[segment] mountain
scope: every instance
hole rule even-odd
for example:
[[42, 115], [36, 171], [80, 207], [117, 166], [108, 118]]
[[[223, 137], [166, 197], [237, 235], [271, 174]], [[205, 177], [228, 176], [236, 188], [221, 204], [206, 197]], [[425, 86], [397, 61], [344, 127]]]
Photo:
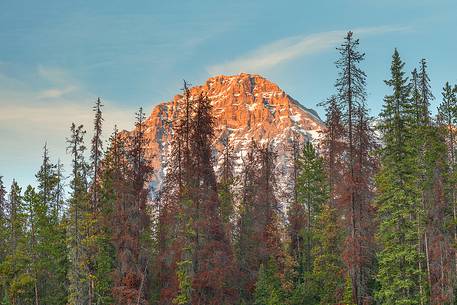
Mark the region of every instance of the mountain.
[[[226, 138], [233, 147], [236, 156], [235, 165], [235, 171], [239, 170], [242, 163], [242, 157], [252, 138], [262, 144], [270, 140], [278, 154], [278, 164], [277, 168], [279, 176], [286, 174], [290, 164], [288, 160], [290, 144], [294, 134], [303, 140], [314, 140], [324, 127], [316, 112], [303, 106], [291, 97], [275, 84], [261, 76], [243, 73], [239, 75], [229, 76], [220, 75], [208, 79], [203, 85], [190, 88], [191, 99], [202, 94], [207, 96], [212, 103], [215, 122], [214, 154], [216, 171], [221, 160], [222, 143]], [[165, 102], [156, 106], [146, 121], [146, 136], [149, 141], [148, 153], [154, 165], [156, 176], [154, 180], [160, 184], [164, 174], [170, 138], [170, 128], [177, 115], [177, 108], [183, 96], [178, 94], [169, 102]]]

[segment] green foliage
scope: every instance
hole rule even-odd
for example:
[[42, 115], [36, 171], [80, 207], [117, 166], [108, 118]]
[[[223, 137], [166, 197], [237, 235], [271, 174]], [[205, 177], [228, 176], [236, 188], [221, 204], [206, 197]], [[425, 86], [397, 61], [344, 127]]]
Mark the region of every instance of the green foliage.
[[297, 283], [291, 297], [291, 304], [320, 304], [324, 305], [329, 304], [337, 304], [345, 286], [343, 273], [345, 268], [341, 255], [342, 251], [344, 236], [344, 232], [339, 228], [338, 221], [338, 215], [335, 209], [325, 204], [322, 208], [317, 218], [314, 233], [316, 244], [313, 250], [313, 262], [312, 271], [304, 273], [299, 283]]
[[89, 200], [87, 175], [88, 165], [84, 158], [84, 153], [86, 149], [84, 145], [84, 138], [85, 132], [82, 125], [77, 127], [73, 122], [71, 129], [71, 137], [67, 139], [68, 147], [72, 157], [72, 177], [70, 185], [71, 189], [71, 196], [69, 200], [67, 239], [67, 243], [69, 248], [68, 254], [69, 262], [68, 279], [69, 283], [68, 290], [68, 301], [72, 304], [79, 305], [84, 304], [88, 294], [87, 290], [88, 286], [87, 282], [88, 278], [87, 273], [87, 253], [83, 243], [87, 227], [87, 215], [89, 204]]
[[310, 272], [313, 264], [313, 257], [312, 253], [315, 245], [315, 235], [314, 226], [323, 204], [328, 200], [329, 195], [327, 179], [326, 179], [323, 159], [318, 154], [311, 142], [306, 142], [303, 147], [303, 151], [299, 158], [299, 166], [298, 184], [297, 188], [298, 194], [298, 200], [303, 206], [303, 210], [305, 214], [306, 225], [301, 233], [305, 244], [302, 250], [301, 261], [298, 262], [302, 271]]
[[254, 305], [274, 305], [285, 304], [285, 294], [281, 285], [281, 281], [278, 275], [278, 271], [277, 266], [274, 260], [270, 259], [265, 267], [263, 263], [260, 267], [258, 275], [254, 297]]
[[345, 278], [344, 288], [343, 301], [342, 303], [345, 305], [355, 305], [353, 302], [353, 293], [351, 279], [349, 275], [348, 274]]
[[192, 279], [189, 273], [189, 269], [192, 265], [192, 260], [184, 260], [177, 263], [177, 276], [179, 284], [179, 292], [173, 300], [173, 304], [183, 305], [187, 304], [191, 304], [192, 284]]
[[416, 120], [414, 106], [409, 97], [410, 89], [403, 71], [404, 65], [396, 49], [392, 59], [391, 73], [393, 77], [385, 83], [393, 89], [392, 94], [385, 97], [385, 103], [381, 118], [380, 130], [385, 144], [381, 152], [381, 168], [377, 178], [378, 197], [377, 197], [379, 225], [378, 236], [382, 249], [378, 254], [379, 270], [377, 277], [380, 287], [376, 294], [378, 301], [384, 304], [420, 304], [418, 281], [423, 277], [417, 263], [424, 258], [419, 250], [420, 234], [418, 234], [419, 225], [424, 213], [420, 201], [420, 194], [418, 188], [417, 147], [415, 143], [415, 132]]

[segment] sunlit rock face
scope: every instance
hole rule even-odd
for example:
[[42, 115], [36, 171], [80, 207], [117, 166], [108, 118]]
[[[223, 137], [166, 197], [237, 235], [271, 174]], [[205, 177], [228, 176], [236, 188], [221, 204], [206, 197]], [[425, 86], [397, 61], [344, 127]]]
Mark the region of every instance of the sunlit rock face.
[[[290, 152], [291, 142], [294, 136], [303, 140], [315, 140], [324, 127], [322, 122], [313, 110], [305, 108], [283, 91], [280, 87], [261, 76], [249, 74], [242, 74], [233, 76], [216, 76], [209, 79], [202, 85], [190, 88], [191, 98], [196, 98], [202, 94], [208, 97], [212, 104], [215, 126], [214, 153], [216, 173], [222, 159], [223, 144], [226, 140], [233, 148], [234, 154], [235, 171], [239, 173], [242, 163], [242, 159], [252, 139], [263, 145], [268, 142], [273, 146], [278, 156], [277, 168], [279, 185], [281, 185], [281, 177], [287, 174], [290, 168]], [[178, 115], [177, 108], [183, 98], [183, 95], [176, 95], [172, 101], [162, 103], [154, 107], [153, 111], [146, 121], [147, 128], [146, 135], [149, 141], [148, 154], [152, 160], [155, 170], [155, 183], [158, 188], [166, 171], [166, 163], [170, 140], [172, 126]]]

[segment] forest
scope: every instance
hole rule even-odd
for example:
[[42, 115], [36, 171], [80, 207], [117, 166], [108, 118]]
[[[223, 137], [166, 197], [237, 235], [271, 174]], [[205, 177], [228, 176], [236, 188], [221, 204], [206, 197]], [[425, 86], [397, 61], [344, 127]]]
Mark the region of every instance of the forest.
[[[191, 100], [186, 82], [179, 113], [172, 125], [173, 130], [165, 176], [158, 190], [150, 182], [154, 172], [147, 155], [148, 141], [145, 135], [145, 114], [140, 107], [132, 133], [114, 130], [107, 141], [103, 141], [103, 102], [98, 98], [93, 108], [92, 134], [88, 141], [85, 126], [72, 123], [66, 142], [72, 166], [64, 171], [61, 161], [51, 161], [47, 145], [43, 147], [41, 165], [35, 174], [37, 186], [4, 185], [0, 176], [0, 305], [116, 305], [229, 304], [280, 305], [457, 304], [457, 166], [456, 162], [457, 108], [457, 85], [445, 83], [438, 98], [431, 90], [427, 61], [423, 58], [413, 71], [407, 71], [397, 49], [393, 50], [389, 76], [385, 83], [385, 95], [382, 109], [378, 116], [371, 115], [367, 103], [366, 74], [362, 68], [365, 56], [352, 32], [348, 32], [337, 50], [335, 92], [318, 105], [325, 108], [325, 129], [315, 142], [290, 139], [291, 171], [288, 180], [290, 201], [286, 207], [278, 199], [275, 166], [278, 155], [268, 139], [264, 142], [253, 141], [243, 158], [242, 171], [234, 172], [234, 154], [230, 143], [225, 143], [222, 165], [215, 172], [213, 151], [214, 129], [211, 102], [205, 95]], [[438, 109], [431, 109], [430, 103], [436, 99], [440, 103]]]

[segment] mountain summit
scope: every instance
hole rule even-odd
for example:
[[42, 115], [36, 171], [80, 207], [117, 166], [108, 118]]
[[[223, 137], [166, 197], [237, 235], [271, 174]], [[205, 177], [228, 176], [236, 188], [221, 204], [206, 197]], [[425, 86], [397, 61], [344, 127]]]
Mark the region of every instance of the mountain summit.
[[[275, 147], [281, 160], [281, 153], [287, 150], [294, 135], [304, 140], [313, 140], [323, 128], [323, 124], [316, 112], [303, 106], [283, 91], [280, 87], [259, 75], [241, 73], [240, 75], [228, 76], [221, 75], [210, 78], [202, 85], [189, 88], [191, 99], [202, 94], [210, 99], [215, 120], [215, 163], [216, 169], [220, 160], [224, 141], [228, 142], [233, 148], [235, 159], [235, 164], [241, 164], [243, 154], [252, 139], [261, 144], [270, 141]], [[156, 174], [156, 180], [160, 181], [163, 176], [167, 157], [167, 151], [172, 123], [177, 115], [177, 108], [183, 98], [183, 95], [176, 95], [172, 101], [159, 104], [153, 110], [150, 116], [146, 121], [146, 135], [149, 140], [149, 154], [152, 159]], [[279, 159], [278, 166], [286, 166]]]

